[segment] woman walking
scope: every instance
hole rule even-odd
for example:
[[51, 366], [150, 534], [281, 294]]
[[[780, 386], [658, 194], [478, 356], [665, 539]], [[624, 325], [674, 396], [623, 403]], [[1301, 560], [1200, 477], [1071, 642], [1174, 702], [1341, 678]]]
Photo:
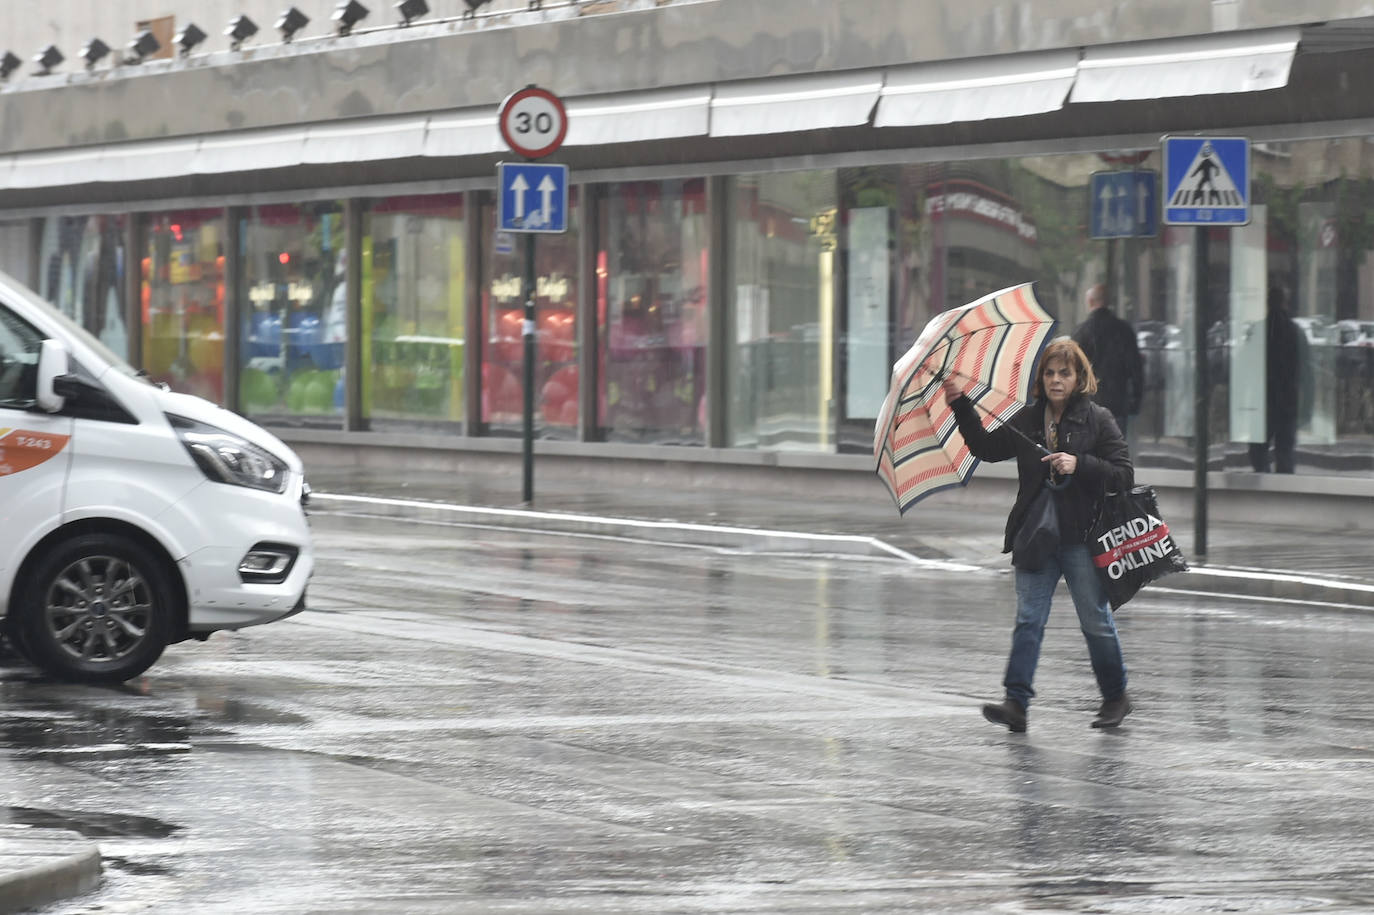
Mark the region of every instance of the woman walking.
[[1004, 552], [1009, 552], [1040, 488], [1050, 484], [1059, 527], [1058, 543], [1040, 557], [1014, 556], [1017, 611], [1011, 651], [1004, 679], [1005, 697], [1001, 703], [983, 705], [983, 716], [1018, 733], [1026, 730], [1028, 706], [1035, 693], [1032, 685], [1053, 595], [1061, 576], [1067, 582], [1103, 700], [1092, 728], [1117, 727], [1132, 708], [1126, 689], [1126, 672], [1120, 642], [1107, 598], [1087, 544], [1087, 536], [1105, 491], [1123, 491], [1133, 486], [1133, 470], [1126, 444], [1110, 412], [1088, 398], [1097, 388], [1096, 378], [1084, 351], [1069, 337], [1052, 340], [1042, 354], [1034, 392], [1036, 400], [994, 431], [985, 430], [972, 402], [948, 379], [943, 385], [960, 430], [973, 455], [987, 462], [1017, 459], [1019, 489], [1006, 526]]

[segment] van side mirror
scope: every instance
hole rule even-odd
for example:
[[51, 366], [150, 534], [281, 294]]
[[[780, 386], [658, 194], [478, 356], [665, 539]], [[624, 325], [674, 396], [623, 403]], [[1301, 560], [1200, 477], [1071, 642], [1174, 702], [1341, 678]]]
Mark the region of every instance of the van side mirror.
[[44, 412], [53, 413], [61, 411], [65, 404], [65, 398], [54, 389], [54, 382], [60, 376], [66, 375], [69, 369], [68, 350], [61, 341], [54, 339], [45, 339], [41, 345], [37, 374], [36, 397], [38, 405]]

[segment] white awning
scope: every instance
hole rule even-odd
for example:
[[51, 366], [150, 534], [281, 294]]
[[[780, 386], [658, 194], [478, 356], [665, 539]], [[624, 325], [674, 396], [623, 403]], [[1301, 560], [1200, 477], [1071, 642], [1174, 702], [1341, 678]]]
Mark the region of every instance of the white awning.
[[875, 127], [934, 125], [1036, 114], [1061, 109], [1077, 72], [1078, 49], [1072, 49], [930, 63], [888, 69], [875, 117]]
[[449, 114], [431, 116], [422, 149], [422, 155], [440, 157], [486, 154], [503, 151], [507, 148], [498, 128], [496, 107], [463, 109]]
[[106, 147], [90, 180], [109, 181], [132, 181], [157, 179], [172, 175], [184, 174], [197, 152], [201, 141], [197, 137], [116, 144]]
[[202, 138], [194, 159], [177, 174], [211, 174], [288, 167], [302, 164], [307, 130], [303, 125], [283, 128], [272, 128], [232, 133], [208, 135]]
[[1148, 99], [1260, 91], [1285, 87], [1301, 34], [1298, 28], [1275, 29], [1219, 33], [1175, 39], [1086, 48], [1069, 101], [1073, 103]]
[[8, 188], [32, 188], [83, 183], [99, 180], [99, 162], [106, 147], [96, 146], [73, 149], [14, 155], [15, 166], [9, 174]]
[[711, 89], [709, 85], [577, 98], [567, 101], [568, 127], [565, 145], [582, 146], [656, 140], [706, 135], [710, 121]]
[[305, 140], [303, 157], [305, 163], [320, 163], [360, 162], [417, 156], [422, 154], [428, 119], [422, 115], [399, 118], [376, 119], [311, 126]]
[[883, 71], [874, 70], [752, 80], [717, 85], [711, 104], [710, 135], [714, 137], [756, 135], [861, 125], [868, 122], [883, 84]]

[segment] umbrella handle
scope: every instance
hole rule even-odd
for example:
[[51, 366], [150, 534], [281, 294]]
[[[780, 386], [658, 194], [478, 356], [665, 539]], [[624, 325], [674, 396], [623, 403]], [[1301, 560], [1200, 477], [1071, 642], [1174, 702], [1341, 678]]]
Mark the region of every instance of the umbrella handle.
[[[1052, 453], [1046, 446], [1035, 440], [1014, 425], [1008, 421], [1004, 421], [1004, 425], [1014, 433], [1031, 445], [1043, 456], [1047, 456]], [[993, 416], [992, 412], [981, 405], [978, 401], [968, 398], [975, 406], [989, 416]]]

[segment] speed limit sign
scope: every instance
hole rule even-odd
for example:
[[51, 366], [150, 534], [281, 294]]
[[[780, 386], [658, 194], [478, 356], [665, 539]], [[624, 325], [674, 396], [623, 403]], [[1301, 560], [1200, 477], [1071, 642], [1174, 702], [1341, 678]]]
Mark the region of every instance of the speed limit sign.
[[498, 121], [501, 134], [511, 151], [531, 159], [542, 158], [552, 154], [560, 147], [566, 135], [568, 122], [566, 110], [561, 100], [551, 92], [534, 86], [529, 86], [512, 94], [501, 104]]

